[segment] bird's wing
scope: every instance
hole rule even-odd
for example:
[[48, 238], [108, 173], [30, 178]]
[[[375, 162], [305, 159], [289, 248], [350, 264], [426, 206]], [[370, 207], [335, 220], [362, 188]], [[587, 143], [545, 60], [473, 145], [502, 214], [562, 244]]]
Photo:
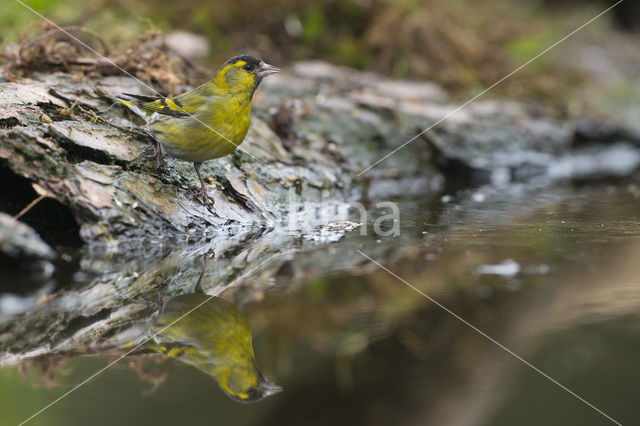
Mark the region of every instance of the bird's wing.
[[149, 96], [139, 95], [124, 93], [126, 95], [139, 100], [139, 106], [145, 110], [176, 117], [182, 117], [191, 115], [195, 113], [197, 109], [204, 105], [213, 97], [217, 96], [214, 83], [208, 82], [192, 90], [173, 97]]
[[132, 94], [128, 93], [122, 93], [125, 95], [134, 98], [138, 100], [138, 106], [147, 111], [175, 117], [184, 117], [192, 115], [190, 110], [195, 108], [186, 108], [177, 97], [156, 97]]

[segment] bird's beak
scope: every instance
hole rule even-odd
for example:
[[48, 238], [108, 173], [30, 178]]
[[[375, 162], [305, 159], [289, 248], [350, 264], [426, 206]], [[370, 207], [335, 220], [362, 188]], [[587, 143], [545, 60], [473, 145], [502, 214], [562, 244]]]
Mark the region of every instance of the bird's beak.
[[274, 74], [280, 71], [280, 69], [264, 62], [261, 62], [256, 72], [256, 74], [259, 78], [263, 78], [269, 75]]
[[280, 392], [284, 389], [282, 387], [266, 379], [264, 379], [260, 385], [261, 390], [264, 397], [272, 395]]

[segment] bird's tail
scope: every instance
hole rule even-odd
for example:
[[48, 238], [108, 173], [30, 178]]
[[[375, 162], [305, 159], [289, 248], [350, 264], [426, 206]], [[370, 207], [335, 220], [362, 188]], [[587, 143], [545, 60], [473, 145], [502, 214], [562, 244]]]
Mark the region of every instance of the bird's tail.
[[119, 98], [116, 98], [116, 100], [124, 105], [130, 110], [140, 117], [146, 121], [149, 119], [149, 115], [143, 110], [135, 103], [131, 101]]

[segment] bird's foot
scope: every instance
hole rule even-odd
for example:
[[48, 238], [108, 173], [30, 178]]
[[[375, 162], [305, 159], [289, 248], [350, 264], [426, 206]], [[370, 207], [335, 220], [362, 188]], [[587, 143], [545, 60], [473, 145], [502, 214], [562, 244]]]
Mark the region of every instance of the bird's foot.
[[201, 162], [194, 162], [194, 167], [198, 177], [201, 185], [199, 189], [198, 188], [199, 193], [198, 197], [201, 202], [206, 205], [208, 204], [213, 205], [214, 203], [214, 199], [208, 195], [206, 185], [200, 171], [200, 168], [202, 164]]
[[206, 188], [194, 186], [190, 188], [195, 191], [196, 191], [196, 199], [203, 203], [204, 205], [208, 205], [212, 206], [216, 203], [215, 202], [214, 198], [208, 195]]
[[145, 155], [144, 158], [147, 161], [151, 160], [155, 160], [155, 165], [157, 169], [159, 169], [164, 165], [162, 148], [160, 144], [156, 142], [156, 144], [154, 148], [154, 153], [150, 155]]

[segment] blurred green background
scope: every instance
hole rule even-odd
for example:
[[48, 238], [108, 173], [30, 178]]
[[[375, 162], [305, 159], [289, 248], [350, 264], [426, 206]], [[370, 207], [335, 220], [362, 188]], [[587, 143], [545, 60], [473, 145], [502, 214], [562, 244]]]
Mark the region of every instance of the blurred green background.
[[[179, 2], [166, 0], [99, 0], [91, 2], [79, 0], [26, 0], [25, 3], [62, 26], [80, 25], [96, 32], [111, 46], [130, 42], [153, 28], [166, 33], [182, 31], [200, 35], [208, 46], [207, 53], [197, 60], [207, 71], [239, 52], [258, 54], [275, 64], [285, 64], [295, 60], [318, 58], [353, 67], [371, 70], [396, 77], [429, 79], [437, 82], [454, 93], [473, 91], [488, 86], [609, 6], [613, 1], [477, 0], [279, 0], [268, 2], [256, 0], [219, 0], [215, 1], [183, 0]], [[513, 94], [548, 93], [576, 78], [572, 75], [539, 78], [541, 73], [550, 69], [551, 59], [542, 58], [500, 89]], [[0, 17], [0, 40], [10, 43], [33, 36], [42, 20], [17, 1], [8, 1]], [[593, 25], [605, 32], [615, 28], [632, 30], [638, 21], [638, 3], [626, 1]]]

